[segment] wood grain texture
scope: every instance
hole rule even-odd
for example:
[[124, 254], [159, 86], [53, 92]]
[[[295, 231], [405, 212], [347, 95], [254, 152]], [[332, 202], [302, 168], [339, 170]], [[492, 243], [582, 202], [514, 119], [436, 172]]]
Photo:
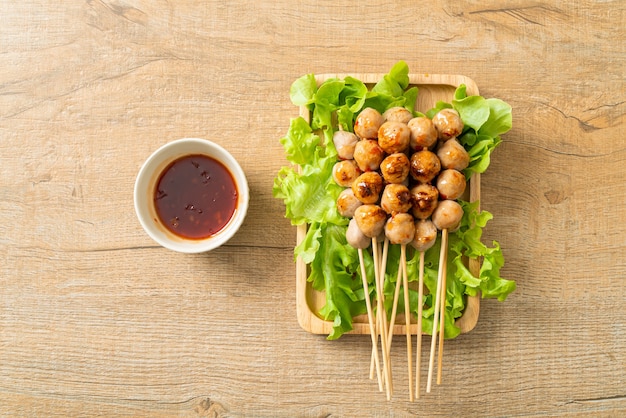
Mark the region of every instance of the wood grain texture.
[[[626, 416], [626, 260], [626, 134], [626, 4], [622, 1], [485, 1], [419, 3], [406, 1], [365, 3], [342, 1], [205, 1], [88, 0], [59, 6], [58, 2], [8, 0], [0, 6], [0, 408], [1, 416], [600, 416]], [[284, 217], [284, 206], [270, 194], [273, 178], [285, 161], [279, 141], [298, 110], [287, 97], [292, 80], [306, 73], [381, 73], [403, 58], [414, 73], [463, 74], [475, 81], [484, 97], [499, 97], [513, 106], [514, 124], [481, 180], [481, 206], [495, 215], [483, 238], [501, 242], [507, 262], [502, 275], [517, 281], [519, 289], [504, 303], [483, 299], [477, 327], [445, 345], [443, 384], [413, 404], [401, 384], [390, 403], [368, 377], [370, 347], [366, 336], [349, 336], [333, 342], [301, 330], [296, 317], [293, 247], [297, 233]], [[239, 233], [223, 248], [205, 255], [179, 255], [156, 246], [143, 231], [133, 213], [132, 189], [139, 166], [159, 145], [186, 136], [205, 137], [222, 144], [239, 160], [250, 181], [251, 201], [248, 218]], [[395, 378], [403, 382], [405, 348], [401, 343], [392, 349]]]

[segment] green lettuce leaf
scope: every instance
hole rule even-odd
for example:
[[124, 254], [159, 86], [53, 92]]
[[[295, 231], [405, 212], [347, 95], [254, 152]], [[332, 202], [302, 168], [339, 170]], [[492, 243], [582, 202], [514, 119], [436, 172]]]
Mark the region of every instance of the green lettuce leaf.
[[483, 97], [479, 96], [469, 96], [459, 100], [453, 100], [452, 103], [453, 108], [458, 111], [465, 126], [468, 126], [476, 131], [478, 131], [484, 123], [488, 120], [490, 113], [489, 105]]
[[478, 132], [479, 134], [492, 137], [497, 137], [509, 131], [512, 127], [512, 110], [510, 105], [499, 99], [490, 98], [485, 100], [489, 108], [489, 116], [486, 122], [481, 127]]
[[[450, 236], [450, 251], [457, 257], [463, 256], [482, 260], [479, 276], [475, 277], [468, 269], [462, 268], [462, 274], [458, 274], [459, 281], [466, 286], [465, 293], [471, 296], [476, 295], [480, 291], [483, 298], [497, 298], [502, 302], [516, 287], [515, 282], [500, 277], [500, 269], [504, 263], [504, 258], [498, 241], [493, 241], [493, 247], [486, 246], [481, 240], [483, 229], [492, 216], [488, 211], [478, 211], [478, 201], [470, 203], [459, 201], [464, 210], [464, 215], [459, 230]], [[458, 270], [462, 264], [459, 259], [456, 266]]]
[[286, 157], [291, 163], [303, 166], [309, 164], [317, 151], [318, 145], [320, 145], [320, 138], [314, 134], [308, 123], [303, 118], [299, 117], [291, 120], [290, 126], [286, 136], [279, 140], [285, 149]]
[[353, 329], [353, 317], [366, 312], [362, 283], [359, 272], [355, 269], [359, 264], [357, 250], [347, 244], [345, 236], [346, 228], [339, 226], [326, 224], [320, 226], [322, 230], [319, 239], [319, 247], [318, 254], [311, 264], [311, 272], [308, 279], [314, 288], [325, 292], [326, 302], [319, 313], [325, 320], [333, 322], [333, 330], [327, 338], [331, 340], [337, 338]]
[[340, 215], [336, 207], [336, 198], [343, 189], [332, 181], [332, 169], [336, 161], [335, 155], [327, 156], [323, 153], [329, 149], [317, 146], [319, 139], [312, 131], [309, 125], [301, 117], [292, 121], [289, 131], [282, 142], [287, 152], [287, 158], [295, 164], [302, 164], [300, 172], [293, 167], [283, 167], [274, 180], [273, 189], [273, 196], [283, 199], [286, 209], [286, 216], [295, 225], [316, 222], [330, 222], [340, 225], [346, 225], [349, 221]]
[[[461, 85], [456, 90], [451, 106], [459, 112], [465, 126], [463, 133], [457, 140], [467, 149], [470, 156], [470, 164], [463, 172], [468, 179], [475, 173], [482, 173], [486, 171], [490, 163], [491, 152], [502, 142], [500, 136], [510, 130], [512, 126], [512, 115], [510, 105], [499, 99], [486, 99], [480, 96], [466, 96], [466, 85]], [[429, 112], [431, 118], [444, 104], [440, 104]]]
[[402, 97], [409, 83], [409, 68], [406, 62], [402, 61], [398, 61], [391, 69], [388, 74], [384, 75], [382, 79], [372, 88], [372, 92], [378, 93], [386, 96], [395, 97]]
[[291, 85], [290, 90], [290, 98], [293, 104], [297, 106], [305, 106], [311, 104], [314, 96], [317, 90], [317, 83], [313, 74], [308, 74], [299, 78]]
[[[361, 81], [355, 78], [347, 76], [344, 80], [345, 84], [343, 89], [339, 96], [339, 104], [344, 104], [353, 113], [357, 112], [363, 107], [368, 91], [367, 86]], [[352, 125], [346, 128], [352, 129]]]

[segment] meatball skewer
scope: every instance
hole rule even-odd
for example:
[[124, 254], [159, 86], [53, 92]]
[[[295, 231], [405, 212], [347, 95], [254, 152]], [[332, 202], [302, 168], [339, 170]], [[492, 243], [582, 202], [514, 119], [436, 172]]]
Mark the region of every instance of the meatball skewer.
[[371, 301], [369, 295], [369, 291], [368, 280], [364, 260], [363, 249], [369, 247], [369, 241], [358, 227], [356, 219], [352, 218], [350, 221], [347, 233], [347, 239], [349, 244], [356, 248], [358, 253], [365, 301], [372, 345], [372, 350], [374, 357], [374, 364], [378, 381], [379, 391], [383, 392], [383, 379], [381, 374], [380, 361], [377, 344], [378, 339], [373, 310]]
[[383, 357], [383, 366], [384, 380], [386, 387], [387, 400], [391, 400], [392, 382], [392, 378], [390, 360], [390, 355], [387, 349], [388, 345], [387, 319], [384, 307], [384, 294], [383, 281], [381, 277], [381, 271], [378, 246], [378, 237], [383, 232], [387, 214], [380, 206], [373, 204], [365, 204], [356, 208], [354, 218], [359, 228], [367, 237], [371, 238], [372, 250], [374, 265], [375, 282], [377, 298], [377, 312], [381, 319], [380, 333], [381, 337], [381, 345]]
[[437, 342], [437, 332], [439, 332], [438, 373], [437, 384], [441, 384], [441, 374], [444, 336], [445, 314], [445, 307], [447, 292], [447, 282], [446, 277], [447, 273], [448, 231], [456, 229], [459, 225], [463, 214], [463, 210], [459, 203], [453, 200], [443, 200], [438, 205], [432, 215], [433, 222], [442, 232], [441, 245], [435, 304], [432, 336], [427, 387], [427, 393], [430, 393], [434, 364], [435, 351]]
[[[409, 213], [397, 213], [392, 215], [385, 225], [386, 240], [385, 243], [400, 244], [401, 252], [398, 268], [398, 273], [394, 297], [392, 314], [389, 329], [392, 330], [395, 324], [400, 285], [400, 278], [402, 278], [402, 285], [404, 292], [405, 314], [405, 327], [407, 342], [407, 359], [410, 401], [414, 401], [413, 390], [413, 379], [411, 329], [410, 331], [411, 319], [408, 283], [408, 278], [406, 260], [406, 245], [413, 241], [415, 233], [415, 226], [413, 218]], [[388, 338], [388, 348], [390, 350], [393, 333]]]
[[[359, 171], [356, 166], [352, 166], [351, 160], [344, 160], [337, 163], [333, 172], [333, 177], [336, 183], [348, 187], [340, 193], [336, 203], [338, 211], [344, 216], [351, 218], [346, 234], [346, 238], [349, 244], [358, 250], [364, 284], [364, 289], [372, 342], [372, 362], [370, 378], [373, 379], [374, 369], [378, 378], [379, 390], [383, 391], [383, 381], [391, 382], [391, 377], [383, 378], [381, 374], [380, 360], [377, 347], [378, 335], [377, 326], [379, 318], [375, 319], [372, 312], [370, 319], [371, 302], [369, 298], [369, 292], [363, 259], [363, 249], [369, 247], [371, 241], [375, 244], [378, 237], [383, 230], [387, 214], [379, 206], [374, 204], [379, 201], [383, 185], [382, 177], [376, 172], [368, 171], [351, 180], [341, 181], [353, 174], [346, 167]], [[378, 312], [383, 312], [382, 303], [383, 288], [376, 275], [375, 286], [379, 301]], [[385, 376], [389, 375], [390, 369], [388, 364], [389, 354], [383, 358], [383, 365]], [[378, 249], [374, 249], [373, 254], [376, 266]], [[388, 397], [390, 400], [392, 390], [388, 389]], [[379, 267], [375, 267], [377, 272]]]

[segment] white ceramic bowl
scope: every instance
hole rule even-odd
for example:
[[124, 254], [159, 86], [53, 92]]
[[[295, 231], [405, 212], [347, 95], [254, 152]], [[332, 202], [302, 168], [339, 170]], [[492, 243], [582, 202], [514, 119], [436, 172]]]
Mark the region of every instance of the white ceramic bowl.
[[[208, 140], [197, 138], [184, 138], [165, 144], [154, 152], [143, 164], [136, 179], [134, 190], [134, 204], [136, 213], [143, 228], [152, 239], [164, 247], [176, 251], [186, 253], [198, 253], [210, 251], [220, 246], [226, 242], [237, 232], [244, 220], [247, 212], [249, 201], [249, 191], [247, 181], [244, 173], [240, 166], [230, 153], [220, 146]], [[235, 212], [227, 225], [214, 235], [203, 239], [187, 239], [173, 233], [163, 225], [157, 213], [154, 202], [154, 195], [157, 183], [163, 170], [176, 160], [187, 155], [198, 154], [207, 156], [219, 161], [228, 169], [234, 180], [238, 191], [238, 199]]]

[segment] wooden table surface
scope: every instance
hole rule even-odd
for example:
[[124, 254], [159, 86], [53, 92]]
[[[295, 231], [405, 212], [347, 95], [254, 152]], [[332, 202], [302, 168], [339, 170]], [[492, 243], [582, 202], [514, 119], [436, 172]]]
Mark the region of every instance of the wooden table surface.
[[[67, 2], [12, 0], [0, 5], [0, 416], [342, 416], [626, 416], [626, 191], [626, 5], [625, 1], [514, 1], [430, 2], [279, 1], [221, 2], [118, 0]], [[504, 303], [483, 299], [476, 329], [446, 344], [443, 384], [412, 404], [402, 383], [389, 403], [369, 378], [370, 337], [349, 335], [335, 342], [306, 332], [297, 323], [293, 248], [297, 232], [284, 217], [284, 204], [271, 196], [273, 177], [286, 162], [279, 140], [299, 111], [289, 100], [290, 83], [305, 73], [384, 73], [401, 58], [417, 73], [462, 74], [474, 79], [484, 97], [499, 97], [513, 106], [514, 124], [482, 178], [482, 207], [494, 214], [483, 239], [500, 241], [507, 261], [501, 274], [517, 281], [518, 288]], [[182, 137], [206, 137], [226, 147], [240, 162], [249, 180], [252, 200], [244, 226], [226, 246], [207, 254], [183, 255], [159, 247], [144, 233], [133, 211], [133, 185], [141, 163], [160, 145]], [[400, 343], [391, 351], [398, 383], [402, 381], [405, 347]]]

